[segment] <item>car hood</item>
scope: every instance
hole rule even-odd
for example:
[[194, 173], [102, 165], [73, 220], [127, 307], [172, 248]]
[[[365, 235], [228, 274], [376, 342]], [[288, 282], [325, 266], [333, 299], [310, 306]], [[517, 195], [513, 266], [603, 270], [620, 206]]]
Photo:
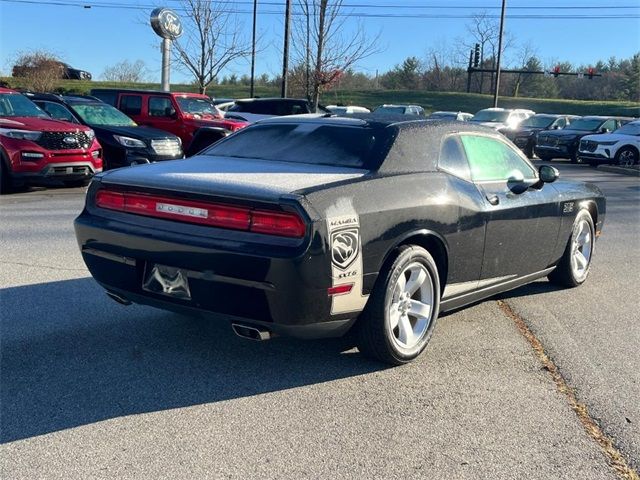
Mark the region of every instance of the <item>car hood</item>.
[[300, 190], [336, 182], [358, 178], [367, 174], [367, 170], [330, 166], [271, 161], [267, 160], [209, 156], [201, 155], [184, 160], [163, 162], [106, 172], [100, 177], [105, 184], [117, 184], [132, 187], [150, 188], [199, 194], [276, 199], [282, 195], [294, 193]]
[[29, 117], [0, 117], [0, 128], [8, 128], [46, 132], [73, 131], [86, 131], [90, 128], [88, 127], [64, 121], [56, 120], [51, 118]]
[[93, 128], [97, 135], [106, 134], [112, 134], [129, 137], [137, 139], [158, 139], [177, 138], [177, 137], [165, 131], [154, 128], [142, 126], [118, 126], [96, 125], [90, 127]]
[[568, 137], [583, 136], [594, 132], [589, 131], [579, 130], [567, 129], [563, 129], [559, 130], [554, 130], [542, 132], [540, 135], [552, 136], [559, 137]]
[[599, 142], [609, 142], [616, 141], [614, 142], [623, 141], [631, 141], [640, 142], [640, 138], [639, 136], [611, 133], [606, 134], [597, 134], [587, 135], [583, 137], [583, 140], [589, 140]]

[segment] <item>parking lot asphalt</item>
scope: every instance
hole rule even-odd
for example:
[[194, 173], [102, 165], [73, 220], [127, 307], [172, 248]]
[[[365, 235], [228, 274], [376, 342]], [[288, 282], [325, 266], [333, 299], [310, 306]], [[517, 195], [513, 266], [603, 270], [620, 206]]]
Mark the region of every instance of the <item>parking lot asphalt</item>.
[[[355, 349], [345, 350], [341, 341], [299, 341], [281, 338], [257, 344], [235, 337], [228, 326], [139, 306], [123, 307], [108, 299], [85, 270], [73, 236], [72, 220], [82, 207], [82, 189], [29, 191], [0, 198], [0, 442], [0, 478], [334, 478], [617, 478], [615, 473], [517, 327], [493, 299], [442, 317], [426, 352], [414, 364], [392, 369], [364, 359]], [[591, 278], [579, 289], [556, 290], [544, 280], [500, 296], [532, 329], [577, 396], [631, 464], [638, 468], [640, 405], [639, 307], [637, 293], [639, 271], [640, 180], [589, 168], [556, 163], [566, 177], [597, 182], [609, 197], [604, 235], [597, 245]]]

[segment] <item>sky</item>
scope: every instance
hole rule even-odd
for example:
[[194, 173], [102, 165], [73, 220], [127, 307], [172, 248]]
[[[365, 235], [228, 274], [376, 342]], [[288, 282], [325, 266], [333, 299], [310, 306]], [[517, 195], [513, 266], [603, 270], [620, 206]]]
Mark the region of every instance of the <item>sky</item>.
[[[90, 71], [98, 80], [105, 68], [125, 60], [146, 62], [148, 81], [160, 82], [160, 40], [149, 26], [149, 14], [154, 7], [163, 6], [176, 9], [180, 14], [180, 0], [0, 0], [0, 74], [9, 75], [17, 54], [35, 49], [47, 49], [74, 67]], [[640, 0], [507, 0], [505, 29], [517, 45], [529, 44], [547, 67], [564, 60], [581, 65], [591, 65], [611, 57], [627, 58], [640, 51]], [[411, 55], [423, 59], [431, 48], [456, 50], [463, 39], [469, 39], [466, 27], [471, 21], [469, 16], [483, 11], [499, 17], [502, 0], [343, 0], [345, 13], [351, 14], [345, 21], [345, 34], [361, 25], [373, 37], [379, 35], [377, 53], [361, 61], [355, 69], [372, 75], [385, 72]], [[261, 48], [256, 63], [257, 74], [277, 75], [281, 71], [285, 0], [258, 0], [257, 25]], [[250, 39], [253, 1], [249, 0], [225, 0], [236, 12], [246, 38]], [[241, 61], [232, 65], [226, 73], [249, 74], [249, 61]], [[171, 79], [174, 83], [191, 81], [189, 75], [173, 69]], [[507, 55], [507, 65], [515, 60], [517, 48]]]

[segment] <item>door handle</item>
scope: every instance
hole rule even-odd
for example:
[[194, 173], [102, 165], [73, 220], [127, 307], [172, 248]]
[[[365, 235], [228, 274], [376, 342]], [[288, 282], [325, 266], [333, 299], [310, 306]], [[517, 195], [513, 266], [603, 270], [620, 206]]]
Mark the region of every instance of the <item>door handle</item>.
[[500, 201], [498, 196], [494, 194], [488, 194], [490, 195], [486, 195], [486, 197], [488, 201], [491, 205], [498, 205]]

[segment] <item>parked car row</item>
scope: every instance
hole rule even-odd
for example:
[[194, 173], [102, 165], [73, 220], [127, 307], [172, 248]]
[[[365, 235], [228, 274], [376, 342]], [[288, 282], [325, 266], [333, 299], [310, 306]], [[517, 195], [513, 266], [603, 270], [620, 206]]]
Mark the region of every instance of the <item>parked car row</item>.
[[[215, 101], [205, 95], [147, 90], [115, 89], [93, 89], [90, 95], [60, 95], [28, 92], [23, 94], [2, 88], [0, 100], [1, 177], [3, 191], [13, 184], [35, 182], [52, 177], [72, 185], [85, 183], [98, 171], [146, 163], [189, 157], [251, 123], [268, 118], [311, 113], [345, 116], [370, 113], [365, 107], [336, 105], [314, 108], [307, 99], [258, 98]], [[474, 114], [458, 111], [436, 111], [426, 118], [433, 120], [452, 120], [470, 122], [491, 128], [505, 135], [531, 159], [536, 154], [540, 159], [567, 158], [576, 163], [615, 163], [629, 165], [638, 164], [638, 121], [622, 127], [633, 119], [617, 117], [540, 114], [524, 109], [486, 108]], [[424, 109], [417, 105], [384, 104], [373, 110], [373, 116], [405, 116], [409, 119], [424, 117]], [[51, 147], [44, 139], [58, 135], [62, 141]]]

